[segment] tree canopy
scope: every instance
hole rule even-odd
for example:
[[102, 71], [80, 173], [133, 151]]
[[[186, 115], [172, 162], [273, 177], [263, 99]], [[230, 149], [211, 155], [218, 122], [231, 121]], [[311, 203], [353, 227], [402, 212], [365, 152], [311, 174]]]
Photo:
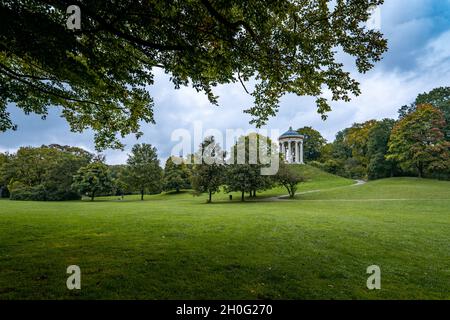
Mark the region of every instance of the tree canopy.
[[299, 184], [301, 182], [305, 182], [306, 178], [300, 175], [293, 167], [289, 165], [284, 162], [280, 162], [280, 166], [278, 171], [275, 177], [275, 181], [280, 185], [286, 188], [289, 194], [289, 198], [294, 198]]
[[104, 193], [108, 194], [113, 188], [112, 181], [108, 168], [104, 163], [98, 162], [93, 162], [84, 167], [80, 168], [77, 172], [75, 176], [73, 177], [74, 181], [72, 185], [74, 189], [78, 190], [82, 194], [87, 194], [93, 202], [95, 196]]
[[[265, 1], [259, 0], [238, 1], [222, 0], [172, 1], [56, 0], [5, 0], [0, 3], [0, 131], [16, 128], [6, 108], [8, 103], [14, 103], [26, 113], [35, 113], [45, 117], [50, 106], [59, 106], [72, 131], [80, 132], [89, 128], [95, 131], [95, 141], [98, 149], [123, 146], [117, 135], [141, 134], [140, 123], [153, 123], [153, 100], [147, 89], [154, 83], [154, 68], [161, 68], [168, 74], [175, 88], [189, 85], [206, 94], [212, 104], [218, 104], [218, 98], [213, 91], [213, 86], [239, 81], [247, 92], [245, 83], [251, 79], [255, 81], [254, 90], [249, 92], [254, 98], [254, 104], [245, 110], [253, 116], [252, 123], [260, 126], [276, 113], [281, 96], [288, 93], [316, 97], [317, 111], [324, 116], [331, 109], [323, 90], [331, 90], [333, 100], [349, 100], [351, 96], [360, 94], [359, 84], [336, 58], [337, 52], [341, 51], [354, 57], [358, 71], [363, 73], [371, 69], [387, 49], [387, 43], [379, 31], [369, 29], [364, 23], [369, 19], [373, 6], [382, 4], [382, 0]], [[77, 5], [81, 11], [81, 30], [69, 30], [66, 26], [68, 5]]]
[[14, 154], [0, 156], [0, 187], [7, 187], [11, 193], [11, 198], [19, 200], [66, 200], [79, 198], [79, 196], [73, 191], [71, 187], [73, 176], [79, 168], [88, 164], [94, 155], [80, 148], [53, 144], [48, 146], [44, 145], [40, 147], [22, 147]]
[[225, 182], [224, 175], [225, 171], [224, 162], [224, 158], [225, 154], [222, 150], [220, 146], [215, 140], [214, 136], [210, 136], [205, 138], [200, 145], [198, 150], [194, 156], [197, 160], [193, 167], [191, 180], [195, 195], [199, 195], [204, 192], [208, 192], [208, 203], [212, 203], [212, 195], [220, 190], [221, 185]]
[[141, 144], [135, 144], [132, 149], [127, 161], [127, 166], [124, 175], [124, 179], [129, 186], [134, 190], [139, 191], [139, 192], [143, 201], [145, 192], [158, 193], [162, 190], [162, 170], [157, 155], [157, 149], [150, 144], [143, 143]]
[[326, 143], [326, 139], [324, 139], [320, 132], [308, 126], [307, 126], [297, 129], [298, 133], [304, 136], [304, 145], [303, 147], [304, 157], [306, 161], [312, 161], [316, 160], [320, 157], [320, 153], [322, 148]]
[[191, 187], [190, 180], [190, 174], [189, 170], [187, 166], [182, 159], [171, 156], [166, 161], [164, 171], [163, 187], [165, 191], [170, 191], [174, 190], [178, 193], [182, 189], [188, 189]]
[[446, 124], [443, 112], [429, 104], [418, 105], [415, 111], [410, 113], [397, 123], [392, 131], [389, 143], [389, 152], [387, 158], [393, 160], [398, 161], [404, 170], [409, 170], [416, 171], [419, 177], [423, 177], [427, 173], [450, 171], [450, 142], [446, 141], [444, 135], [444, 131]]
[[430, 104], [441, 111], [443, 114], [447, 124], [445, 130], [445, 134], [447, 141], [450, 141], [450, 87], [439, 87], [427, 92], [418, 95], [414, 103], [412, 103], [409, 105], [402, 106], [398, 111], [400, 119], [415, 111], [418, 105], [425, 104]]

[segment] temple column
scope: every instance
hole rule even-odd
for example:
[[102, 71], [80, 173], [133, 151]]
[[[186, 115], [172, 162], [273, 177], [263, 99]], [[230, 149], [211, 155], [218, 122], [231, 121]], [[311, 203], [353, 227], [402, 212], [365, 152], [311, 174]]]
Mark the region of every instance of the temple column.
[[295, 143], [295, 155], [296, 163], [301, 163], [300, 160], [300, 155], [299, 157], [300, 152], [299, 147], [299, 143], [297, 140]]
[[293, 163], [296, 163], [298, 161], [297, 152], [297, 143], [294, 139], [293, 143], [294, 142], [293, 158]]
[[288, 140], [288, 163], [292, 163], [292, 155], [291, 144], [291, 140]]
[[303, 154], [303, 140], [301, 140], [300, 143], [300, 163], [302, 164], [304, 163]]

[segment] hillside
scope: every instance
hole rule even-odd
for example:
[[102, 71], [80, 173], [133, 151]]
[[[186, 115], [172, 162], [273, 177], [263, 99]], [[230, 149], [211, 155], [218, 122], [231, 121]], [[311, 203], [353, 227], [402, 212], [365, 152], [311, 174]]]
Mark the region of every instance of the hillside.
[[[128, 196], [125, 201], [106, 201], [32, 202], [0, 200], [0, 299], [29, 299], [33, 298], [56, 299], [222, 299], [449, 299], [448, 271], [450, 266], [448, 244], [450, 240], [450, 182], [405, 178], [380, 180], [357, 186], [344, 186], [352, 181], [331, 176], [306, 166], [298, 169], [311, 174], [312, 180], [303, 185], [303, 189], [334, 185], [339, 187], [297, 196], [298, 201], [247, 202], [225, 201], [205, 205], [205, 197], [193, 197], [189, 193], [148, 196], [144, 202]], [[67, 265], [78, 264], [82, 271], [82, 291], [69, 292], [65, 286]], [[366, 268], [374, 264], [382, 266], [382, 290], [369, 291], [366, 287]]]
[[[355, 182], [354, 180], [348, 179], [335, 175], [328, 173], [317, 168], [312, 166], [307, 165], [291, 164], [292, 168], [302, 176], [306, 178], [305, 182], [299, 184], [297, 192], [304, 192], [316, 190], [324, 190], [338, 187], [347, 186], [354, 184]], [[282, 187], [277, 187], [257, 194], [260, 197], [269, 197], [282, 195], [286, 195], [287, 193], [286, 189]]]

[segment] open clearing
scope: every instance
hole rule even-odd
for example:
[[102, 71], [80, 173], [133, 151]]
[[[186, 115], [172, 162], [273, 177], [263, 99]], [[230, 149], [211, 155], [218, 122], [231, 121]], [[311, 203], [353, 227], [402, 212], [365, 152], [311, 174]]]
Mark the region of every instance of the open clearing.
[[[298, 195], [295, 201], [252, 201], [241, 203], [237, 193], [231, 202], [226, 194], [214, 195], [214, 204], [205, 204], [205, 197], [193, 197], [189, 192], [148, 196], [140, 202], [135, 195], [120, 201], [115, 197], [95, 201], [53, 202], [30, 202], [0, 201], [0, 299], [135, 299], [387, 299], [450, 299], [450, 182], [405, 178], [386, 179], [355, 186], [353, 181], [326, 174], [306, 166], [302, 169], [311, 175], [311, 181], [304, 183], [298, 191], [322, 190]], [[366, 267], [376, 264], [382, 268], [382, 290], [369, 291], [366, 287]], [[66, 287], [66, 267], [73, 264], [80, 265], [82, 289], [70, 291]], [[280, 187], [258, 194], [259, 199], [283, 195], [287, 192]]]

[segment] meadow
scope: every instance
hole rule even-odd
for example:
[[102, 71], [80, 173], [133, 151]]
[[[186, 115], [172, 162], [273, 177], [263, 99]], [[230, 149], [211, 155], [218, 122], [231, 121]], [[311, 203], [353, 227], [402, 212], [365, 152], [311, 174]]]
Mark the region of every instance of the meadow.
[[[0, 200], [0, 299], [450, 299], [450, 182], [410, 178], [394, 178], [354, 185], [354, 181], [337, 177], [307, 166], [300, 169], [310, 180], [302, 183], [294, 200], [280, 200], [275, 198], [286, 193], [281, 187], [259, 193], [256, 200], [241, 203], [237, 193], [230, 202], [227, 194], [214, 195], [212, 204], [205, 204], [206, 196], [194, 197], [188, 190], [178, 194], [147, 195], [143, 202], [135, 196], [101, 198], [95, 201], [45, 202], [27, 202]], [[69, 291], [66, 287], [66, 267], [73, 264], [81, 267], [81, 290]], [[377, 264], [381, 269], [381, 290], [368, 290], [366, 268]]]

